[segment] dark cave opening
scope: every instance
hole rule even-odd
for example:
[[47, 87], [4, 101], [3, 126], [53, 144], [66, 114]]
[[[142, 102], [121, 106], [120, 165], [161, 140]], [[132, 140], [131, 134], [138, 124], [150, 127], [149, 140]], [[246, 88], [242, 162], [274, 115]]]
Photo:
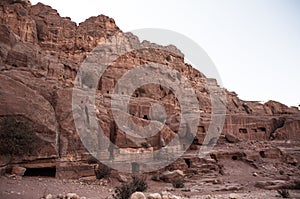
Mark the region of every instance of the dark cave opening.
[[259, 153], [262, 158], [265, 158], [266, 156], [264, 151], [260, 151]]
[[188, 167], [189, 169], [191, 167], [190, 160], [191, 159], [184, 159], [184, 160]]
[[51, 177], [55, 177], [56, 173], [56, 168], [54, 167], [48, 167], [46, 168], [26, 168], [26, 170], [24, 174], [24, 176], [38, 176]]

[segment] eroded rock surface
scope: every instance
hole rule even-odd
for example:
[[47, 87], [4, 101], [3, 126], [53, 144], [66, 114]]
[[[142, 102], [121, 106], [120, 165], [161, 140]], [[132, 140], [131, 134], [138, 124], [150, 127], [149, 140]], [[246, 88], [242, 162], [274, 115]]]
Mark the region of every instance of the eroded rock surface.
[[[288, 163], [297, 164], [300, 156], [292, 149], [300, 139], [300, 112], [295, 108], [290, 108], [273, 100], [263, 104], [258, 102], [242, 101], [235, 93], [219, 87], [215, 81], [207, 78], [203, 74], [184, 62], [184, 55], [174, 46], [163, 47], [146, 41], [140, 42], [137, 37], [129, 33], [124, 33], [118, 28], [113, 19], [102, 15], [90, 18], [78, 25], [69, 18], [60, 17], [57, 11], [49, 6], [39, 3], [33, 6], [27, 1], [20, 1], [2, 0], [0, 6], [0, 117], [21, 116], [40, 126], [44, 130], [36, 133], [41, 141], [37, 155], [26, 157], [15, 157], [9, 162], [27, 168], [56, 168], [56, 176], [63, 178], [76, 178], [93, 175], [93, 165], [87, 163], [91, 156], [83, 144], [75, 127], [72, 109], [72, 93], [76, 75], [80, 66], [97, 46], [109, 42], [117, 46], [118, 42], [124, 42], [124, 49], [129, 52], [117, 57], [107, 68], [98, 83], [96, 94], [96, 110], [97, 120], [107, 138], [120, 149], [107, 145], [101, 145], [103, 151], [100, 155], [108, 160], [122, 160], [122, 151], [135, 151], [142, 154], [146, 157], [151, 152], [164, 147], [170, 143], [172, 139], [178, 135], [182, 140], [190, 134], [189, 126], [196, 118], [191, 118], [180, 126], [181, 119], [180, 104], [171, 88], [159, 85], [150, 84], [139, 87], [131, 94], [127, 113], [121, 111], [121, 117], [130, 118], [139, 126], [147, 126], [151, 120], [158, 125], [165, 123], [162, 129], [155, 135], [146, 139], [137, 139], [128, 135], [115, 123], [111, 106], [112, 95], [119, 79], [125, 74], [137, 66], [147, 64], [152, 66], [150, 71], [156, 74], [164, 74], [164, 70], [158, 64], [170, 67], [178, 72], [169, 74], [169, 79], [173, 81], [180, 81], [183, 77], [191, 85], [199, 102], [199, 109], [195, 111], [202, 117], [197, 125], [197, 132], [190, 148], [190, 152], [201, 147], [204, 138], [208, 131], [211, 120], [211, 95], [209, 85], [226, 94], [226, 108], [225, 123], [221, 137], [218, 142], [219, 150], [211, 155], [213, 159], [182, 158], [175, 162], [170, 168], [199, 173], [213, 172], [222, 173], [222, 166], [216, 162], [223, 158], [228, 158], [242, 160], [254, 165], [257, 159], [274, 157]], [[222, 148], [226, 142], [237, 144], [253, 140], [264, 142], [289, 141], [288, 146], [278, 144], [278, 151], [272, 147], [268, 149], [241, 147], [243, 151], [231, 151], [226, 148]], [[166, 115], [151, 113], [152, 104], [158, 104], [165, 109]], [[82, 88], [91, 86], [89, 82], [93, 77], [89, 76]], [[8, 161], [2, 161], [0, 167], [8, 167]], [[173, 150], [180, 150], [180, 146], [176, 146]], [[287, 154], [292, 154], [294, 158], [288, 158]], [[115, 36], [121, 40], [114, 41]], [[79, 109], [84, 111], [84, 106]]]

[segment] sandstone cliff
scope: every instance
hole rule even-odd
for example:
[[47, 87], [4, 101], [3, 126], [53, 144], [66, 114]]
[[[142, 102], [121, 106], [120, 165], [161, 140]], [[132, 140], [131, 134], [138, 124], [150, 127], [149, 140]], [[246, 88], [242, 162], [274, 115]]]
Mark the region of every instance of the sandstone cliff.
[[[1, 0], [0, 5], [0, 121], [8, 117], [16, 117], [20, 120], [29, 121], [29, 125], [33, 128], [38, 127], [35, 131], [39, 141], [35, 152], [31, 155], [15, 156], [11, 159], [1, 155], [0, 167], [5, 167], [9, 163], [18, 164], [28, 168], [56, 168], [56, 176], [61, 177], [77, 177], [89, 175], [93, 172], [86, 162], [90, 155], [83, 145], [75, 128], [72, 110], [72, 90], [79, 67], [92, 50], [99, 45], [109, 40], [111, 36], [118, 35], [126, 40], [133, 42], [145, 48], [122, 55], [108, 67], [99, 81], [96, 97], [96, 105], [98, 121], [106, 136], [119, 148], [129, 150], [136, 150], [146, 148], [157, 149], [168, 143], [179, 132], [180, 114], [180, 105], [171, 89], [157, 85], [145, 85], [136, 90], [132, 96], [129, 107], [129, 114], [138, 125], [146, 125], [154, 116], [149, 114], [152, 103], [158, 103], [165, 107], [167, 116], [166, 124], [159, 134], [143, 141], [137, 141], [129, 137], [114, 123], [111, 103], [112, 93], [117, 81], [129, 70], [138, 65], [152, 63], [166, 65], [178, 71], [192, 86], [199, 102], [199, 113], [201, 117], [198, 126], [196, 137], [190, 149], [199, 149], [208, 130], [211, 118], [211, 104], [210, 91], [207, 87], [207, 81], [226, 94], [226, 119], [219, 142], [220, 146], [230, 135], [239, 141], [246, 140], [299, 140], [300, 130], [300, 112], [295, 108], [290, 108], [273, 100], [263, 104], [256, 102], [242, 101], [236, 94], [218, 86], [216, 82], [208, 79], [201, 72], [196, 70], [191, 65], [184, 63], [184, 55], [173, 46], [164, 47], [152, 44], [156, 47], [152, 48], [149, 42], [141, 42], [134, 35], [122, 32], [111, 18], [103, 15], [92, 17], [77, 25], [68, 18], [60, 17], [57, 11], [49, 6], [40, 3], [33, 5], [26, 1], [18, 0]], [[105, 145], [107, 153], [101, 154], [109, 159], [119, 157], [117, 152]], [[161, 73], [160, 68], [155, 68], [155, 73]], [[185, 122], [186, 130], [189, 123]], [[127, 45], [129, 49], [134, 47]]]

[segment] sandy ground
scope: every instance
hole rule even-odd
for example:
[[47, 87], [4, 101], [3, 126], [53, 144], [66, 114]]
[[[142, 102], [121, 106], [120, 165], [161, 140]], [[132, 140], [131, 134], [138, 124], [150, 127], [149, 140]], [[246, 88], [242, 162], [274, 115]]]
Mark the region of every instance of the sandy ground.
[[[102, 199], [111, 198], [116, 183], [112, 182], [102, 186], [100, 182], [91, 184], [77, 180], [61, 180], [53, 178], [29, 177], [18, 178], [6, 177], [0, 177], [0, 199], [37, 199], [42, 197], [43, 195], [51, 193], [53, 195], [72, 193], [76, 193], [80, 196], [84, 196], [91, 199]], [[235, 191], [213, 191], [210, 193], [206, 191], [194, 193], [193, 191], [186, 192], [186, 189], [192, 188], [193, 184], [187, 184], [185, 189], [173, 189], [170, 184], [158, 182], [149, 181], [148, 180], [149, 188], [146, 193], [151, 193], [163, 191], [168, 191], [173, 194], [187, 198], [198, 199], [212, 198], [225, 199], [229, 199], [230, 194], [235, 193], [241, 197], [247, 199], [280, 198], [278, 195], [276, 190], [249, 189], [245, 188], [243, 190]], [[290, 190], [291, 198], [300, 198], [300, 190]], [[203, 185], [202, 190], [209, 190], [212, 188], [207, 185]]]
[[[145, 194], [154, 193], [160, 193], [166, 191], [183, 198], [200, 199], [207, 199], [211, 198], [218, 199], [229, 199], [230, 194], [238, 194], [240, 198], [247, 199], [276, 199], [280, 198], [276, 190], [266, 190], [255, 187], [256, 181], [265, 181], [285, 179], [300, 179], [300, 166], [296, 166], [284, 164], [278, 164], [278, 161], [273, 159], [265, 160], [260, 164], [259, 168], [255, 168], [249, 164], [242, 161], [234, 161], [230, 159], [225, 159], [220, 162], [223, 166], [224, 176], [217, 173], [209, 173], [202, 176], [186, 176], [185, 188], [177, 189], [173, 188], [171, 183], [157, 182], [151, 180], [151, 175], [147, 176], [148, 188]], [[117, 179], [111, 178], [107, 180], [95, 180], [95, 177], [76, 180], [62, 180], [49, 177], [22, 177], [2, 176], [0, 179], [0, 199], [38, 199], [48, 194], [56, 196], [59, 194], [76, 193], [81, 197], [85, 197], [91, 199], [112, 199], [112, 195], [115, 187], [121, 184]], [[295, 199], [300, 198], [300, 190], [289, 190], [291, 197]], [[279, 170], [283, 170], [285, 174], [280, 174]]]

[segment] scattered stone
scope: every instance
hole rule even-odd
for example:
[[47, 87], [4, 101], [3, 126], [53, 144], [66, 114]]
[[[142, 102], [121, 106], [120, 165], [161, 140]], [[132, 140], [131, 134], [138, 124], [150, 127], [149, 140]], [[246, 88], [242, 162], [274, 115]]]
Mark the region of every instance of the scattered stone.
[[211, 195], [208, 195], [203, 198], [207, 199], [213, 199]]
[[164, 191], [160, 194], [162, 195], [162, 199], [181, 199], [181, 197], [174, 195], [166, 191]]
[[86, 177], [82, 177], [78, 180], [83, 183], [90, 184], [96, 181], [96, 176], [90, 176]]
[[121, 174], [117, 174], [117, 176], [116, 176], [119, 182], [128, 182], [128, 180], [126, 176]]
[[256, 187], [269, 190], [284, 189], [299, 189], [300, 181], [298, 180], [287, 180], [289, 181], [281, 180], [271, 180], [269, 181], [260, 181], [256, 182], [255, 187]]
[[80, 197], [75, 193], [69, 193], [66, 195], [66, 199], [80, 199]]
[[289, 164], [296, 166], [298, 163], [297, 159], [290, 155], [285, 155], [285, 159], [284, 157], [285, 160], [284, 161]]
[[171, 191], [175, 191], [175, 189], [171, 187], [169, 188], [167, 188], [166, 191], [171, 192]]
[[136, 192], [132, 194], [130, 198], [131, 199], [146, 199], [145, 195], [143, 194], [145, 193], [140, 192]]
[[223, 184], [224, 183], [222, 179], [214, 179], [212, 182], [212, 184]]
[[229, 193], [229, 198], [232, 199], [240, 199], [241, 198], [240, 195], [239, 195], [235, 193], [231, 193], [230, 195]]
[[220, 186], [221, 187], [215, 190], [219, 191], [235, 191], [243, 189], [243, 186], [240, 184], [233, 183], [229, 184], [225, 184]]
[[58, 194], [57, 197], [59, 199], [63, 199], [64, 198], [63, 194]]
[[191, 189], [187, 188], [185, 188], [180, 191], [184, 192], [191, 192]]
[[52, 194], [48, 194], [45, 199], [53, 199], [53, 198]]
[[162, 199], [161, 195], [158, 193], [151, 193], [153, 194], [148, 194], [150, 195], [146, 198], [149, 199]]
[[14, 174], [18, 176], [23, 176], [25, 174], [26, 168], [17, 166], [13, 166], [12, 169], [12, 174]]

